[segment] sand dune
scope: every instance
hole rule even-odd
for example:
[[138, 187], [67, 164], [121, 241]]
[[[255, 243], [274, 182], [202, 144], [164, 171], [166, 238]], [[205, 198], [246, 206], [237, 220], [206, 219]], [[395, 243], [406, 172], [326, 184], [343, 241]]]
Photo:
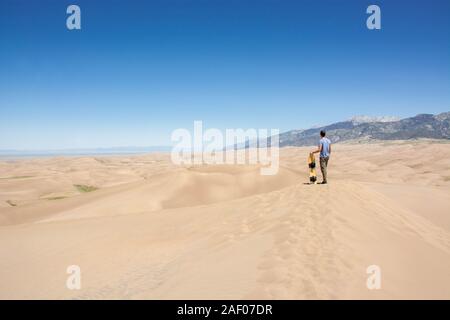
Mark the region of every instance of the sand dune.
[[[306, 185], [308, 175], [305, 163], [310, 148], [286, 148], [281, 150], [280, 170], [277, 176], [260, 176], [258, 166], [216, 166], [174, 167], [167, 155], [34, 159], [0, 163], [0, 298], [17, 298], [98, 299], [115, 298], [136, 299], [195, 298], [218, 299], [262, 298], [266, 299], [431, 298], [450, 299], [450, 291], [450, 144], [428, 141], [336, 145], [330, 163], [330, 185]], [[66, 289], [66, 267], [79, 264], [82, 274], [82, 290]], [[382, 273], [382, 289], [368, 291], [366, 267], [378, 264]]]

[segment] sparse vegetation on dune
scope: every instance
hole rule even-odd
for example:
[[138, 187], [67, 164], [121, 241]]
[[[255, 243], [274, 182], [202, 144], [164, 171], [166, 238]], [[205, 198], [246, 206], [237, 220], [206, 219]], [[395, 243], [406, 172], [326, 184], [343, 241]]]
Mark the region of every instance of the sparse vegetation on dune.
[[23, 175], [25, 176], [20, 176], [4, 177], [0, 177], [0, 180], [6, 180], [17, 179], [21, 179], [30, 178], [34, 176], [27, 176]]
[[75, 184], [74, 186], [80, 193], [84, 193], [91, 192], [97, 190], [98, 190], [98, 188], [94, 186], [85, 185]]
[[58, 196], [54, 197], [44, 198], [47, 200], [59, 200], [67, 198], [66, 196]]

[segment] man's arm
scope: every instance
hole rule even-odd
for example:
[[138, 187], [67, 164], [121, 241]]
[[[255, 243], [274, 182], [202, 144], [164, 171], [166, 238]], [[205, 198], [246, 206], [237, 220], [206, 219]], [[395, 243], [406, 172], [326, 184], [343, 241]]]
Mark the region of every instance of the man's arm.
[[322, 151], [323, 146], [322, 143], [320, 143], [317, 150], [316, 150], [310, 153], [313, 154], [318, 153]]
[[329, 145], [329, 153], [331, 156], [331, 142]]

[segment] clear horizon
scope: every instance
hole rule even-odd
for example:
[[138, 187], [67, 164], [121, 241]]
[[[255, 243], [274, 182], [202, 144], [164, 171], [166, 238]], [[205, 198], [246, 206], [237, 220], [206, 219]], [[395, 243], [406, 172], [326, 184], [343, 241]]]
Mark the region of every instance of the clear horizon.
[[[92, 152], [96, 151], [101, 152], [111, 152], [114, 150], [114, 154], [122, 152], [126, 153], [128, 150], [123, 150], [119, 151], [119, 149], [129, 149], [128, 152], [137, 152], [138, 149], [153, 149], [149, 152], [156, 151], [161, 151], [171, 147], [174, 143], [170, 142], [165, 145], [118, 145], [105, 147], [103, 146], [92, 147], [68, 148], [46, 149], [35, 149], [31, 148], [23, 149], [0, 149], [0, 153], [3, 152], [18, 152], [19, 155], [21, 151], [22, 152], [30, 153], [34, 152], [41, 153], [47, 153], [52, 154], [52, 152], [60, 153], [61, 152], [75, 152], [74, 154], [79, 154], [76, 152], [82, 152], [81, 154], [86, 154], [84, 152]], [[305, 130], [323, 127], [334, 123], [328, 123], [330, 124], [318, 125], [312, 126], [308, 128], [294, 128], [286, 131], [280, 132], [280, 134], [295, 130]], [[357, 115], [354, 117], [364, 117], [368, 115]], [[191, 130], [193, 126], [193, 125], [184, 129]], [[369, 116], [369, 118], [376, 117], [385, 117], [383, 116], [375, 116]], [[347, 121], [351, 120], [351, 118], [340, 120], [343, 121]], [[404, 119], [409, 117], [401, 118], [397, 119], [399, 120]], [[445, 111], [442, 113], [446, 113], [450, 111]], [[206, 127], [203, 129], [211, 129]], [[418, 115], [417, 114], [411, 117]]]
[[[170, 134], [176, 128], [191, 128], [194, 120], [202, 120], [207, 128], [278, 128], [282, 132], [342, 121], [357, 115], [410, 117], [420, 113], [435, 114], [450, 111], [450, 36], [450, 1], [415, 1], [413, 6], [406, 1], [376, 1], [381, 8], [382, 30], [367, 30], [366, 25], [368, 1], [224, 1], [113, 1], [105, 2], [79, 1], [46, 1], [32, 2], [20, 0], [0, 2], [0, 135], [0, 150], [49, 150], [165, 146], [171, 145]], [[78, 4], [81, 9], [81, 30], [67, 30], [66, 25], [68, 4]]]

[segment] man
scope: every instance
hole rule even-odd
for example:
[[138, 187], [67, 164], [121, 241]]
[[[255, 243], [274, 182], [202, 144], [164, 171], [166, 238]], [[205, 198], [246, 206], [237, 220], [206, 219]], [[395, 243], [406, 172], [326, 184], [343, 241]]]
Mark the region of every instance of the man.
[[329, 139], [324, 136], [326, 136], [326, 132], [322, 130], [320, 133], [321, 138], [320, 140], [318, 149], [310, 153], [313, 154], [321, 152], [320, 153], [320, 168], [322, 173], [323, 179], [324, 180], [320, 183], [323, 184], [327, 184], [327, 166], [330, 154], [331, 154], [331, 143]]

